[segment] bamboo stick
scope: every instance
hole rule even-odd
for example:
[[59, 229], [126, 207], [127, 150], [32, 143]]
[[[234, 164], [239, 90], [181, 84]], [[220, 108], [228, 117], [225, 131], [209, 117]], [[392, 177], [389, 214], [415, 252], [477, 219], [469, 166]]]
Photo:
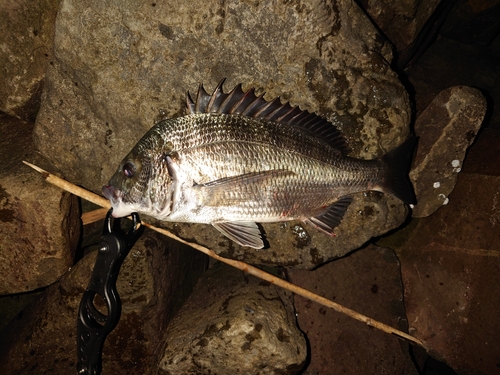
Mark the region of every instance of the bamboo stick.
[[[298, 295], [316, 302], [364, 323], [372, 327], [425, 348], [424, 342], [406, 333], [357, 312], [309, 291], [296, 285], [265, 272], [244, 262], [225, 258], [218, 255], [213, 251], [201, 245], [183, 240], [167, 230], [152, 225], [142, 221], [141, 224], [168, 237], [191, 247], [213, 258], [243, 271], [280, 287]], [[46, 181], [62, 189], [98, 205], [104, 207], [105, 211], [110, 208], [110, 204], [108, 200], [73, 184], [46, 171], [30, 163], [23, 161], [24, 163], [42, 174]], [[102, 215], [104, 211], [99, 210], [98, 215]]]

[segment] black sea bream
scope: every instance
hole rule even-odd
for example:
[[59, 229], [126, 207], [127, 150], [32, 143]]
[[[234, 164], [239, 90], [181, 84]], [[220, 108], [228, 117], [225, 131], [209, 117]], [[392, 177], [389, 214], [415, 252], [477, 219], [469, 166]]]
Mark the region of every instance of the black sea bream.
[[166, 221], [211, 224], [226, 236], [241, 245], [262, 249], [264, 243], [257, 223], [303, 220], [330, 234], [339, 223], [351, 201], [351, 193], [373, 190], [391, 194], [407, 203], [415, 203], [413, 189], [407, 175], [416, 139], [410, 138], [397, 148], [379, 159], [369, 160], [356, 159], [346, 156], [348, 149], [342, 133], [326, 120], [314, 114], [280, 102], [279, 98], [270, 102], [255, 94], [253, 89], [243, 93], [240, 84], [227, 94], [222, 89], [223, 80], [209, 96], [201, 85], [195, 101], [187, 94], [187, 116], [161, 121], [150, 129], [123, 160], [108, 185], [103, 187], [103, 193], [111, 201], [114, 217], [120, 217], [136, 212]]

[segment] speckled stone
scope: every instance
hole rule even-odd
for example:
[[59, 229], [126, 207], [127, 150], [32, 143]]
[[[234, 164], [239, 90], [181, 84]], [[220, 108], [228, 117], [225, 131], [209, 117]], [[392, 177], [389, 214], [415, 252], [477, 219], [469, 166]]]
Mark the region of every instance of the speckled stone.
[[454, 189], [458, 174], [461, 170], [467, 148], [471, 145], [482, 123], [486, 110], [486, 101], [479, 90], [464, 86], [456, 86], [440, 92], [417, 119], [415, 126], [416, 135], [420, 137], [414, 164], [410, 176], [414, 184], [418, 204], [413, 208], [412, 217], [427, 217], [449, 202], [448, 196]]
[[3, 1], [0, 7], [0, 43], [2, 52], [0, 54], [0, 64], [2, 71], [0, 78], [0, 111], [24, 120], [34, 120], [39, 109], [46, 69], [52, 60], [52, 52], [55, 23], [59, 0], [18, 0], [14, 1]]
[[31, 138], [32, 123], [22, 121], [0, 113], [0, 129], [2, 133], [0, 140], [0, 206], [0, 276], [0, 294], [10, 294], [31, 291], [51, 284], [57, 281], [72, 265], [80, 233], [79, 207], [77, 198], [49, 184], [36, 172], [22, 163], [23, 159], [43, 166], [44, 160], [35, 153]]
[[167, 344], [161, 361], [158, 374], [205, 374], [232, 375], [236, 373], [245, 374], [297, 374], [304, 364], [307, 356], [307, 348], [305, 338], [297, 327], [291, 295], [268, 283], [223, 264], [218, 263], [203, 275], [189, 299], [169, 325], [165, 334]]

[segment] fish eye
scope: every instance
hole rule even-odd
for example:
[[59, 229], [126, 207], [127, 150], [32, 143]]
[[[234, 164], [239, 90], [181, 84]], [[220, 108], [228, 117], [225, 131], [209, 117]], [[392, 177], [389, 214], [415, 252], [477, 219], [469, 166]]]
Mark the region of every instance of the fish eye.
[[132, 178], [134, 175], [136, 171], [136, 167], [135, 166], [132, 162], [128, 161], [123, 165], [122, 170], [123, 174], [128, 178]]

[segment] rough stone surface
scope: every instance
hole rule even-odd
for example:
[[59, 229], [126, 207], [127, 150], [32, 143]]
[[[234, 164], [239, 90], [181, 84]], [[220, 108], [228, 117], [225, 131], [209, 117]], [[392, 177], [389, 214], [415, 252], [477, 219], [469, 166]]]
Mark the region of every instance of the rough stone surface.
[[455, 188], [450, 197], [450, 203], [428, 218], [420, 219], [411, 231], [408, 240], [398, 251], [402, 266], [402, 272], [405, 289], [405, 303], [411, 333], [424, 341], [431, 354], [445, 361], [459, 374], [498, 374], [500, 366], [500, 316], [497, 311], [500, 304], [500, 292], [496, 286], [500, 283], [500, 219], [498, 207], [500, 203], [500, 160], [498, 149], [500, 134], [498, 130], [485, 129], [469, 152], [464, 164], [464, 171], [460, 174]]
[[418, 147], [410, 177], [414, 185], [418, 203], [413, 210], [412, 217], [427, 217], [449, 202], [448, 196], [453, 190], [458, 174], [461, 170], [467, 148], [471, 145], [481, 125], [486, 112], [486, 101], [480, 91], [469, 87], [458, 86], [443, 90], [417, 119], [415, 126], [415, 132], [420, 137]]
[[[409, 345], [386, 333], [373, 329], [362, 323], [299, 296], [295, 296], [295, 304], [300, 328], [307, 336], [310, 347], [310, 362], [304, 374], [401, 374], [416, 375], [417, 371], [410, 358]], [[313, 271], [293, 270], [289, 273], [291, 280], [298, 285], [377, 320], [407, 332], [407, 323], [404, 309], [402, 285], [398, 259], [392, 250], [371, 245], [346, 257], [329, 263]]]
[[[103, 374], [147, 374], [156, 373], [158, 362], [159, 332], [163, 331], [171, 317], [179, 308], [194, 285], [198, 276], [205, 268], [206, 258], [199, 253], [184, 247], [175, 247], [158, 234], [145, 232], [123, 263], [117, 284], [117, 289], [122, 301], [122, 314], [119, 324], [106, 340], [103, 351]], [[0, 335], [0, 373], [7, 375], [22, 374], [43, 374], [64, 375], [76, 373], [76, 322], [80, 300], [89, 280], [95, 260], [95, 252], [85, 257], [56, 283], [45, 290], [43, 294], [24, 310]]]
[[59, 0], [18, 0], [14, 1], [2, 0], [0, 7], [0, 44], [1, 48], [0, 59], [0, 110], [21, 119], [34, 119], [39, 109], [45, 71], [52, 58], [52, 44], [54, 35], [55, 21]]
[[[245, 90], [253, 85], [259, 91], [266, 90], [268, 100], [280, 95], [283, 100], [323, 115], [345, 131], [353, 150], [352, 156], [370, 158], [378, 156], [400, 144], [407, 137], [410, 111], [407, 93], [390, 67], [392, 56], [389, 44], [380, 35], [354, 1], [277, 3], [269, 1], [255, 2], [184, 1], [164, 3], [159, 2], [129, 1], [125, 7], [121, 2], [82, 1], [64, 0], [61, 4], [56, 25], [54, 54], [56, 58], [49, 68], [42, 104], [35, 130], [35, 142], [43, 155], [58, 155], [51, 159], [72, 181], [99, 192], [123, 157], [153, 124], [160, 108], [169, 118], [184, 114], [185, 90], [195, 91], [200, 82], [204, 82], [209, 92], [221, 78], [227, 77], [227, 89], [242, 81]], [[332, 240], [323, 239], [316, 245], [313, 241], [298, 253], [293, 244], [295, 237], [286, 230], [288, 240], [279, 246], [289, 255], [281, 256], [278, 251], [238, 258], [257, 263], [303, 264], [308, 267], [344, 254], [371, 238], [399, 225], [404, 219], [406, 211], [402, 203], [390, 197], [366, 197], [359, 193], [339, 233], [347, 233]], [[221, 243], [218, 251], [226, 255], [245, 253], [243, 249], [223, 241], [218, 232], [199, 226], [179, 225], [184, 236], [205, 244]], [[264, 227], [272, 235], [281, 236], [279, 226]], [[210, 238], [210, 242], [200, 239], [200, 231]]]
[[402, 1], [396, 0], [360, 0], [359, 2], [378, 26], [396, 47], [400, 54], [404, 54], [411, 47], [419, 33], [440, 2], [440, 0], [433, 0], [429, 1], [417, 0]]
[[167, 343], [158, 374], [205, 374], [232, 375], [236, 373], [245, 374], [297, 374], [305, 363], [307, 352], [306, 342], [296, 323], [291, 295], [267, 283], [218, 262], [203, 275], [189, 299], [169, 325], [165, 334]]
[[76, 198], [45, 182], [41, 176], [22, 163], [23, 158], [43, 165], [43, 159], [34, 153], [31, 137], [32, 124], [18, 120], [3, 114], [0, 118], [0, 128], [2, 132], [0, 139], [0, 158], [2, 162], [0, 168], [0, 273], [0, 294], [20, 293], [43, 287], [53, 283], [61, 277], [73, 263], [74, 254], [80, 234], [80, 226], [78, 202]]

